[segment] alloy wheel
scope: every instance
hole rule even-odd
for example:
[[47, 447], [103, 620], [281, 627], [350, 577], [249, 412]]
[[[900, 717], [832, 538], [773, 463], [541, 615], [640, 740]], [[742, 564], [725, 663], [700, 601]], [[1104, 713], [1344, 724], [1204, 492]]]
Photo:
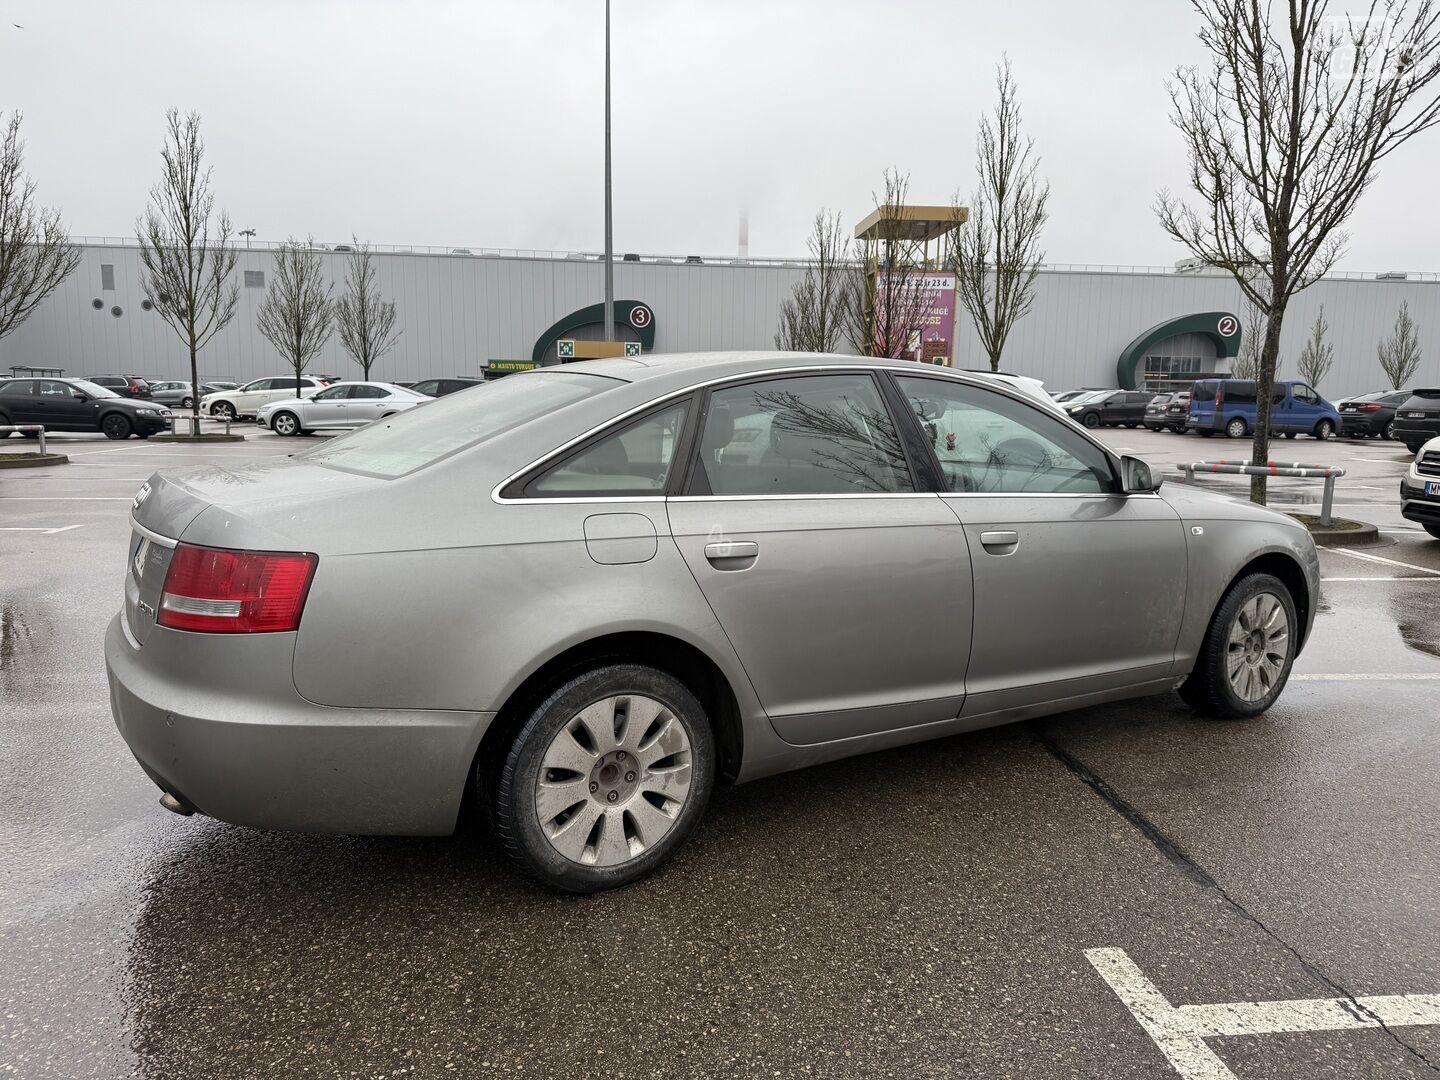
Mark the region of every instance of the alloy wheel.
[[296, 418], [288, 412], [282, 412], [273, 417], [272, 428], [278, 434], [284, 436], [294, 436], [298, 430], [298, 424]]
[[542, 832], [556, 852], [573, 862], [591, 866], [614, 866], [636, 858], [659, 842], [672, 828], [689, 798], [692, 776], [691, 743], [683, 725], [667, 705], [646, 695], [609, 696], [581, 710], [557, 732], [544, 753], [536, 783], [535, 808]]
[[1270, 592], [1259, 592], [1242, 605], [1230, 627], [1227, 645], [1226, 672], [1231, 688], [1238, 697], [1247, 702], [1259, 701], [1268, 695], [1281, 677], [1290, 649], [1289, 619], [1280, 599]]

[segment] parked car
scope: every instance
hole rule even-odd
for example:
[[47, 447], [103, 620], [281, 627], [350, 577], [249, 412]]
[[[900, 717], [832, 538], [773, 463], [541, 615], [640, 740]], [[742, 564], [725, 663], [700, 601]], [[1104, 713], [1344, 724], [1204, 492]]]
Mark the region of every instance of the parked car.
[[1411, 396], [1397, 408], [1394, 429], [1394, 438], [1404, 443], [1411, 453], [1417, 453], [1425, 442], [1440, 435], [1440, 388], [1417, 388], [1412, 391]]
[[[152, 399], [173, 408], [192, 409], [195, 398], [188, 381], [153, 381], [149, 383]], [[224, 388], [208, 383], [201, 383], [201, 396], [220, 392]]]
[[319, 430], [351, 429], [391, 416], [433, 399], [391, 384], [358, 381], [337, 383], [307, 398], [290, 398], [268, 403], [259, 409], [256, 421], [281, 435], [296, 436]]
[[[201, 411], [221, 419], [254, 418], [261, 407], [270, 402], [296, 397], [296, 376], [287, 376], [256, 379], [236, 389], [203, 395], [201, 402]], [[312, 376], [302, 376], [299, 380], [301, 397], [309, 397], [323, 389], [326, 383]]]
[[441, 397], [482, 384], [481, 380], [475, 379], [453, 378], [435, 378], [418, 381], [412, 384], [409, 388], [415, 392], [430, 397]]
[[241, 384], [230, 380], [208, 380], [202, 385], [212, 387], [219, 391], [234, 390], [239, 388]]
[[1167, 407], [1176, 396], [1172, 393], [1161, 393], [1153, 396], [1145, 408], [1143, 418], [1144, 425], [1153, 431], [1158, 432], [1166, 429]]
[[1086, 427], [1115, 426], [1138, 427], [1144, 420], [1146, 407], [1152, 396], [1149, 392], [1131, 391], [1099, 391], [1089, 396], [1074, 399], [1062, 406], [1072, 419]]
[[1192, 395], [1192, 391], [1182, 391], [1174, 394], [1171, 400], [1166, 407], [1166, 425], [1168, 429], [1177, 434], [1185, 434], [1189, 429], [1189, 405]]
[[[1209, 379], [1196, 381], [1188, 409], [1188, 425], [1204, 436], [1222, 433], [1231, 438], [1242, 438], [1253, 432], [1256, 421], [1257, 386], [1253, 379]], [[1303, 433], [1324, 441], [1340, 430], [1340, 417], [1336, 408], [1305, 383], [1287, 380], [1274, 383], [1270, 431], [1292, 438]]]
[[1070, 403], [1082, 396], [1086, 396], [1101, 391], [1107, 390], [1110, 388], [1088, 387], [1078, 389], [1058, 392], [1052, 395], [1053, 399], [1060, 404]]
[[152, 397], [152, 389], [147, 380], [135, 375], [98, 375], [89, 377], [86, 381], [110, 390], [118, 396], [136, 399]]
[[1440, 436], [1429, 440], [1419, 448], [1406, 476], [1402, 478], [1400, 488], [1402, 516], [1419, 523], [1433, 538], [1440, 539]]
[[[645, 366], [595, 361], [508, 376], [289, 456], [227, 470], [211, 466], [154, 474], [135, 498], [123, 607], [106, 632], [105, 653], [116, 725], [170, 808], [262, 828], [439, 835], [453, 830], [467, 794], [487, 804], [502, 846], [527, 872], [560, 889], [588, 892], [631, 883], [661, 865], [690, 834], [717, 779], [744, 781], [862, 752], [1174, 688], [1206, 716], [1255, 716], [1274, 703], [1310, 630], [1320, 582], [1310, 533], [1288, 516], [1187, 486], [1162, 487], [1143, 460], [1118, 456], [1091, 435], [1001, 381], [908, 362], [856, 357], [719, 353], [647, 357]], [[731, 454], [739, 433], [764, 430], [763, 455]]]
[[1336, 402], [1341, 418], [1343, 435], [1355, 438], [1393, 438], [1393, 422], [1397, 407], [1412, 395], [1408, 390], [1395, 391], [1391, 390], [1368, 393]]
[[173, 413], [162, 405], [122, 397], [106, 387], [84, 380], [27, 378], [17, 378], [0, 383], [0, 425], [41, 424], [49, 431], [78, 432], [103, 432], [109, 439], [122, 440], [133, 434], [143, 439], [169, 428]]

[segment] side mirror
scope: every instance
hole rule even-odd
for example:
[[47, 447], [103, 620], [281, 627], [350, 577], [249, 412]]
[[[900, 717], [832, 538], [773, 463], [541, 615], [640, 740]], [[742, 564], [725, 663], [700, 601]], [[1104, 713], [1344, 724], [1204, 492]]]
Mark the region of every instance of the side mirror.
[[1152, 493], [1158, 490], [1163, 481], [1153, 475], [1150, 465], [1140, 458], [1127, 455], [1121, 458], [1121, 466], [1123, 489], [1126, 494]]
[[81, 403], [88, 402], [90, 399], [88, 395], [82, 392], [75, 391], [73, 395], [76, 400]]

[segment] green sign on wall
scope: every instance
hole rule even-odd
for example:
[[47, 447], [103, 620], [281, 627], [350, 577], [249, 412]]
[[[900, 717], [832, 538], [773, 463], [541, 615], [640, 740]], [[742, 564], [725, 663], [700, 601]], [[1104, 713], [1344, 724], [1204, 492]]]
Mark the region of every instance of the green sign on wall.
[[533, 370], [536, 365], [532, 362], [527, 361], [490, 359], [487, 363], [486, 370], [491, 373], [509, 373]]

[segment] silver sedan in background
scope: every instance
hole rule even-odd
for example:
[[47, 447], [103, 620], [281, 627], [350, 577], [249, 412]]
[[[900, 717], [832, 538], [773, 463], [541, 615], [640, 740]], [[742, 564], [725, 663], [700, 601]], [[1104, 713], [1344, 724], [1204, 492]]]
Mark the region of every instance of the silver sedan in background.
[[434, 835], [453, 831], [468, 791], [486, 808], [502, 845], [525, 871], [561, 890], [593, 891], [630, 883], [668, 859], [696, 825], [716, 781], [740, 782], [863, 752], [1173, 689], [1208, 717], [1254, 717], [1274, 703], [1309, 632], [1318, 598], [1318, 559], [1308, 532], [1291, 517], [1187, 487], [1162, 487], [1142, 460], [1120, 456], [1007, 380], [898, 361], [805, 354], [705, 354], [602, 360], [525, 373], [463, 391], [279, 461], [158, 472], [135, 497], [123, 608], [107, 630], [105, 649], [115, 723], [170, 809], [263, 828]]
[[307, 398], [292, 398], [273, 401], [259, 408], [256, 421], [281, 435], [294, 436], [314, 431], [351, 429], [398, 414], [431, 400], [429, 396], [389, 383], [356, 381], [337, 383]]

